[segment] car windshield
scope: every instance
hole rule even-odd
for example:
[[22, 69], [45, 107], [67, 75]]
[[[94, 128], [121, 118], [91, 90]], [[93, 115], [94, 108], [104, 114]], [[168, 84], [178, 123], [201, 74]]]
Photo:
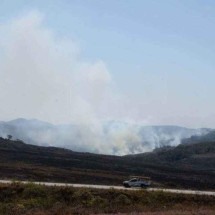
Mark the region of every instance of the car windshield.
[[136, 179], [131, 179], [130, 182], [136, 182], [138, 180]]

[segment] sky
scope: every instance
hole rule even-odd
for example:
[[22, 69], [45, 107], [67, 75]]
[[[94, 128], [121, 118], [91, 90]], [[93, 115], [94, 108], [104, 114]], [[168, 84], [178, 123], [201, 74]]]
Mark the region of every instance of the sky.
[[196, 128], [201, 127], [215, 127], [215, 102], [214, 98], [215, 86], [215, 63], [214, 59], [215, 43], [215, 2], [211, 0], [166, 0], [162, 1], [136, 0], [79, 0], [21, 0], [17, 1], [9, 0], [0, 0], [0, 98], [1, 102], [0, 111], [0, 120], [9, 120], [21, 117], [26, 118], [35, 118], [54, 123], [98, 123], [105, 120], [116, 120], [149, 125], [177, 125]]

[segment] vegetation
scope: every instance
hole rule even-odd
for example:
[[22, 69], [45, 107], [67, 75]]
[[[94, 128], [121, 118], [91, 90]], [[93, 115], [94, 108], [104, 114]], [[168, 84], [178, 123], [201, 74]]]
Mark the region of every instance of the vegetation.
[[87, 153], [80, 153], [60, 148], [50, 147], [45, 147], [30, 145], [18, 140], [11, 140], [0, 138], [0, 165], [1, 179], [12, 179], [23, 180], [46, 181], [94, 184], [121, 185], [123, 180], [127, 179], [129, 175], [140, 175], [152, 177], [153, 186], [195, 189], [210, 190], [215, 190], [215, 185], [214, 181], [215, 175], [215, 142], [208, 142], [193, 144], [184, 144], [174, 147], [157, 150], [153, 152], [136, 155], [124, 156], [112, 156]]
[[11, 140], [12, 139], [12, 135], [7, 135], [8, 140]]
[[145, 214], [173, 214], [178, 214], [176, 212], [180, 212], [179, 214], [187, 214], [185, 213], [200, 214], [199, 211], [204, 211], [208, 214], [212, 213], [215, 209], [215, 196], [202, 196], [178, 194], [159, 192], [148, 192], [145, 190], [131, 191], [116, 190], [112, 189], [106, 190], [84, 188], [62, 187], [48, 187], [41, 185], [37, 185], [30, 183], [25, 185], [13, 182], [15, 183], [9, 185], [3, 184], [0, 185], [0, 214], [3, 215], [51, 215], [88, 214], [117, 213], [142, 212], [148, 212]]
[[189, 137], [191, 138], [186, 138], [182, 140], [182, 143], [187, 144], [199, 143], [206, 142], [214, 142], [215, 140], [215, 130], [213, 130], [208, 133], [204, 135], [196, 135]]

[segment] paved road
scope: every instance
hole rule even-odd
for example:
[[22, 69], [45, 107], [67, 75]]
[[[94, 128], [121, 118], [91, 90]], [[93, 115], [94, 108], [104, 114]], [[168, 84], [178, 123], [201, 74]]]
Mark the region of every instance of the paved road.
[[[127, 190], [138, 190], [142, 188], [126, 188], [122, 186], [117, 186], [101, 185], [97, 185], [81, 184], [77, 184], [61, 183], [43, 182], [34, 182], [32, 183], [41, 185], [50, 186], [64, 186], [81, 187], [89, 188], [104, 189], [110, 189]], [[174, 193], [187, 194], [204, 195], [208, 195], [215, 196], [215, 192], [209, 191], [205, 191], [187, 190], [167, 189], [157, 188], [147, 188], [147, 191], [160, 191]], [[7, 180], [0, 180], [0, 183], [12, 183], [15, 181]], [[18, 181], [24, 184], [29, 183], [29, 181]]]

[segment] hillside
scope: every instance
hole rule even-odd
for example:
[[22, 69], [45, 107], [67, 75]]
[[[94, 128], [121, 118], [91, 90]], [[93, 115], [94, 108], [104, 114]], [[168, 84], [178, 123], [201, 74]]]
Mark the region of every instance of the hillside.
[[199, 135], [208, 133], [211, 129], [193, 129], [176, 126], [146, 126], [117, 121], [110, 121], [104, 122], [98, 125], [67, 124], [65, 125], [56, 125], [34, 119], [29, 120], [20, 118], [18, 119], [6, 122], [0, 122], [0, 137], [7, 137], [8, 134], [12, 135], [14, 139], [20, 139], [27, 143], [42, 146], [54, 146], [61, 147], [81, 152], [89, 152], [103, 154], [121, 155], [141, 153], [151, 151], [156, 148], [168, 145], [173, 146], [180, 145], [181, 139], [188, 138], [194, 135]]
[[203, 135], [193, 135], [189, 138], [184, 138], [182, 141], [182, 143], [187, 144], [191, 144], [205, 142], [214, 142], [215, 140], [215, 131], [213, 130], [212, 130], [207, 133]]
[[155, 186], [161, 186], [206, 189], [215, 189], [214, 178], [215, 180], [215, 142], [194, 144], [192, 145], [181, 145], [165, 150], [156, 151], [137, 155], [123, 156], [119, 156], [101, 155], [89, 153], [82, 153], [60, 148], [52, 147], [43, 147], [26, 144], [21, 141], [16, 141], [0, 138], [0, 165], [1, 179], [15, 179], [26, 180], [52, 181], [78, 183], [103, 184], [107, 184], [120, 185], [122, 181], [130, 175], [146, 175], [152, 177]]

